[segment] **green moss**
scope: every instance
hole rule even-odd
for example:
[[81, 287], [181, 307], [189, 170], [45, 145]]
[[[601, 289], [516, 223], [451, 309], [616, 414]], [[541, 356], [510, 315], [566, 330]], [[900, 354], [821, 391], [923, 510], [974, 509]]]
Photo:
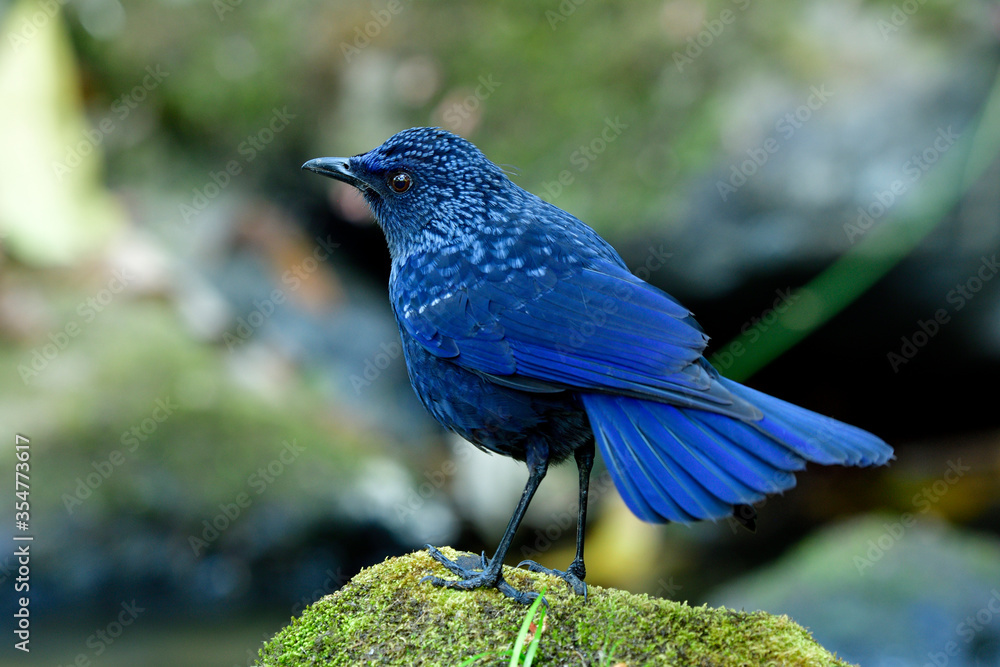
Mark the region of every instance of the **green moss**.
[[[387, 560], [358, 574], [344, 588], [310, 606], [263, 647], [258, 664], [268, 666], [388, 664], [395, 665], [455, 665], [473, 656], [490, 653], [475, 665], [507, 664], [500, 654], [512, 645], [527, 609], [493, 591], [464, 592], [438, 588], [419, 582], [425, 574], [448, 575], [425, 551]], [[691, 607], [683, 603], [590, 586], [588, 599], [573, 595], [564, 582], [553, 577], [505, 567], [505, 577], [514, 586], [527, 591], [546, 587], [550, 607], [535, 664], [612, 665], [847, 665], [813, 641], [808, 632], [787, 617], [758, 612], [739, 612], [723, 608]], [[442, 549], [453, 558], [458, 552]]]

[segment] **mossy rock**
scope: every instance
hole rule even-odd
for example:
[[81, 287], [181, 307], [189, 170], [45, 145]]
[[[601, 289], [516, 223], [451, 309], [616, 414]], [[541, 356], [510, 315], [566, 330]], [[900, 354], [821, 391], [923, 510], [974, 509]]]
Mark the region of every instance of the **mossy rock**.
[[[478, 655], [472, 665], [507, 665], [503, 652], [511, 648], [528, 609], [491, 590], [468, 592], [438, 588], [419, 581], [428, 574], [448, 576], [447, 572], [425, 552], [416, 552], [363, 570], [342, 589], [317, 601], [274, 636], [260, 651], [259, 666], [340, 665], [458, 665]], [[561, 579], [507, 567], [503, 576], [518, 589], [540, 591], [544, 586], [549, 607], [534, 665], [848, 665], [816, 643], [807, 631], [785, 616], [702, 607], [590, 585], [587, 600], [573, 594]], [[454, 559], [459, 554], [445, 547], [444, 552]]]

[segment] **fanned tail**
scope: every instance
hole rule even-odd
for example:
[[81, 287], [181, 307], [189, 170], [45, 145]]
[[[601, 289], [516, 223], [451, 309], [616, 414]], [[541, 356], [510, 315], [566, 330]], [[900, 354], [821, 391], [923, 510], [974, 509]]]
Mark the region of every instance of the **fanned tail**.
[[664, 403], [609, 394], [584, 394], [582, 398], [599, 447], [619, 491], [629, 508], [640, 518], [653, 522], [675, 521], [681, 523], [732, 516], [734, 506], [750, 505], [795, 485], [794, 471], [804, 469], [806, 462], [859, 466], [880, 465], [892, 458], [892, 450], [884, 441], [865, 431], [767, 395], [721, 377], [715, 377], [738, 400], [746, 401], [764, 414], [759, 420], [740, 419], [698, 409], [677, 407]]

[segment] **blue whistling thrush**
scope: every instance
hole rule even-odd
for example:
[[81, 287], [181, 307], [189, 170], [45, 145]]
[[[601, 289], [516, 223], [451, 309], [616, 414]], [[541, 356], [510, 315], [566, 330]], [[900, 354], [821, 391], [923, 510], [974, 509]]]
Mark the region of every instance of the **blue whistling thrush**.
[[462, 589], [493, 587], [522, 603], [536, 596], [516, 590], [502, 578], [502, 565], [520, 522], [549, 465], [573, 457], [580, 471], [576, 557], [565, 571], [550, 570], [528, 560], [520, 565], [561, 577], [578, 593], [585, 593], [584, 536], [589, 478], [597, 446], [621, 495], [632, 512], [647, 522], [688, 522], [732, 516], [752, 531], [756, 522], [752, 504], [795, 485], [794, 473], [809, 463], [866, 466], [886, 463], [893, 455], [889, 445], [869, 433], [754, 390], [722, 377], [702, 356], [708, 340], [690, 312], [669, 295], [632, 274], [616, 251], [586, 223], [517, 186], [470, 142], [438, 128], [414, 128], [396, 134], [375, 150], [349, 158], [317, 158], [302, 167], [359, 188], [385, 235], [391, 255], [390, 297], [400, 333], [411, 384], [425, 407], [444, 426], [482, 449], [526, 462], [529, 479], [493, 558], [451, 560], [429, 545], [430, 554], [460, 579], [426, 578], [436, 585]]

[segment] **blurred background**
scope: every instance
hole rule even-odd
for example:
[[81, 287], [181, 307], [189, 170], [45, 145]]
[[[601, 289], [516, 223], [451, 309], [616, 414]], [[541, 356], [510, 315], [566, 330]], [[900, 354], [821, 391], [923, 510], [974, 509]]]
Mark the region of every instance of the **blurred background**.
[[[492, 552], [523, 484], [525, 468], [447, 437], [423, 411], [409, 387], [385, 288], [389, 263], [381, 233], [352, 189], [298, 170], [308, 158], [364, 152], [405, 127], [436, 124], [471, 139], [520, 184], [588, 222], [616, 246], [636, 273], [682, 300], [712, 335], [712, 360], [722, 372], [764, 391], [874, 431], [896, 447], [897, 461], [880, 470], [809, 467], [795, 489], [762, 505], [756, 535], [724, 522], [689, 527], [644, 525], [628, 513], [601, 467], [595, 473], [587, 562], [590, 582], [680, 600], [789, 614], [838, 655], [866, 665], [1000, 665], [1000, 264], [1000, 92], [1000, 9], [992, 2], [810, 0], [794, 4], [727, 0], [496, 2], [268, 2], [160, 0], [0, 0], [0, 406], [4, 470], [13, 470], [15, 434], [30, 438], [31, 656], [15, 650], [8, 630], [0, 654], [4, 664], [251, 665], [263, 640], [363, 567], [431, 543]], [[511, 553], [562, 568], [573, 556], [576, 474], [572, 466], [549, 474]], [[7, 518], [0, 522], [4, 628], [15, 610], [13, 474], [0, 480]]]

